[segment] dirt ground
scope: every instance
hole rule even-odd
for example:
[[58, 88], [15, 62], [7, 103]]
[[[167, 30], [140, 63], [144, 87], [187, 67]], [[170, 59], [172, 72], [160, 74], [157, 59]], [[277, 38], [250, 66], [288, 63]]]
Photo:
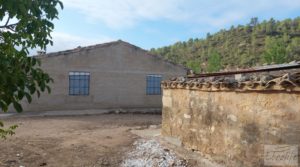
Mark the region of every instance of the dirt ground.
[[129, 132], [132, 129], [137, 129], [151, 125], [156, 125], [161, 123], [161, 115], [131, 114], [103, 114], [105, 115], [82, 116], [37, 117], [23, 118], [6, 118], [4, 121], [6, 125], [17, 124], [19, 125], [16, 131], [16, 135], [9, 137], [5, 140], [0, 140], [0, 167], [34, 167], [38, 166], [57, 167], [87, 167], [110, 166], [119, 166], [122, 161], [123, 155], [131, 149], [133, 143], [138, 137]]

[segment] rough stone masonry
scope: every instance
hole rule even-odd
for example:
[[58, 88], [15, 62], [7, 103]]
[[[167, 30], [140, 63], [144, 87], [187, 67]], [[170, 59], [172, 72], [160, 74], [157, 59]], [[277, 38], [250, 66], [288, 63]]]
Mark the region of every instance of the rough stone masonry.
[[202, 153], [203, 155], [227, 166], [263, 166], [264, 156], [264, 145], [274, 145], [279, 144], [296, 145], [300, 145], [300, 94], [299, 90], [300, 84], [300, 73], [285, 74], [280, 76], [265, 77], [267, 76], [252, 77], [256, 79], [239, 81], [226, 78], [211, 79], [198, 79], [176, 78], [162, 82], [163, 92], [163, 109], [162, 136], [171, 136], [180, 139], [184, 147], [192, 150], [196, 150]]

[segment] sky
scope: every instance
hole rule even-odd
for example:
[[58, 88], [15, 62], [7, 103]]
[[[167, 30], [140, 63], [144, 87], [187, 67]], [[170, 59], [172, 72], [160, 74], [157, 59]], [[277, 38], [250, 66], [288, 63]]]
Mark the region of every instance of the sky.
[[252, 17], [258, 17], [260, 21], [272, 18], [279, 20], [300, 16], [300, 0], [61, 0], [64, 4], [64, 9], [59, 11], [59, 20], [54, 20], [55, 28], [52, 34], [54, 45], [47, 48], [47, 52], [60, 51], [75, 48], [79, 46], [85, 46], [118, 40], [120, 39], [145, 49], [157, 48], [169, 45], [179, 41], [184, 41], [190, 38], [204, 38], [208, 32], [212, 34], [222, 29], [228, 29], [232, 26], [247, 24]]

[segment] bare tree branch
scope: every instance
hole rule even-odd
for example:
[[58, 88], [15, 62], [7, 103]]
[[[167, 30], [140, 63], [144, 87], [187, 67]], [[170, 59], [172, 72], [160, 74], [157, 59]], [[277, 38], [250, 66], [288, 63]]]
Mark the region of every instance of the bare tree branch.
[[16, 22], [18, 23], [15, 23], [7, 25], [0, 26], [0, 28], [6, 28], [10, 29], [18, 24], [20, 22]]
[[10, 18], [9, 16], [4, 26], [7, 26], [9, 22]]

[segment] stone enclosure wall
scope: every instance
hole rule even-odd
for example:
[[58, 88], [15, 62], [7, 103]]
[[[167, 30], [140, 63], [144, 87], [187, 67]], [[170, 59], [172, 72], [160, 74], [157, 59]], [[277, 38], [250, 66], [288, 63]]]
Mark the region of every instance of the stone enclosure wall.
[[263, 166], [264, 145], [272, 144], [279, 144], [300, 145], [300, 93], [291, 91], [231, 91], [203, 91], [186, 87], [180, 88], [171, 87], [165, 85], [163, 91], [163, 109], [162, 136], [171, 136], [180, 139], [184, 147], [201, 152], [203, 155], [227, 166]]

